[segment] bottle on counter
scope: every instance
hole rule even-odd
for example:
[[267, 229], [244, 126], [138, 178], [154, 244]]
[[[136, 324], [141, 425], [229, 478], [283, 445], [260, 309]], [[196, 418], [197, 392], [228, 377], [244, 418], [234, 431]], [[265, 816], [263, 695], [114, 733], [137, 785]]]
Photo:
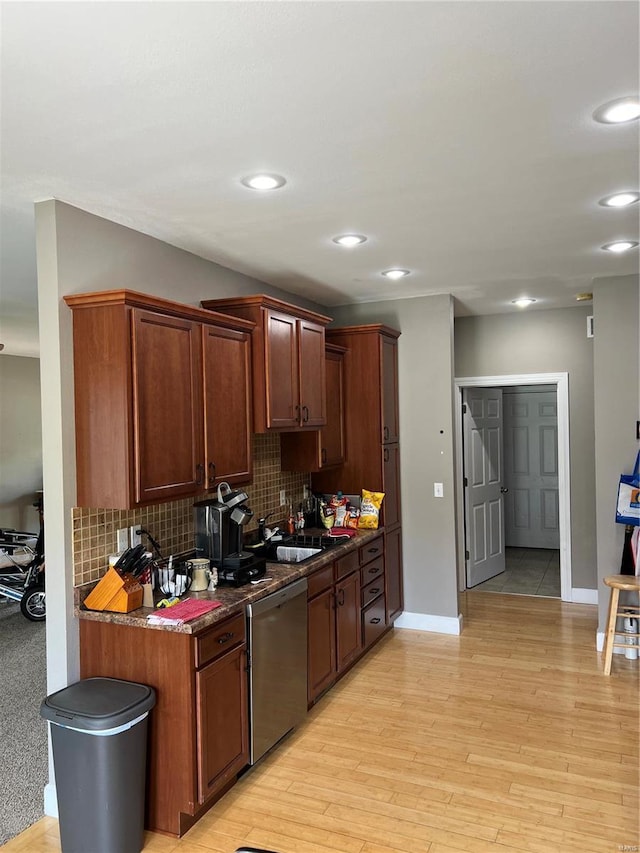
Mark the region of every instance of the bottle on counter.
[[287, 524], [287, 530], [288, 534], [295, 534], [295, 522], [292, 508], [290, 505], [289, 510], [289, 516]]

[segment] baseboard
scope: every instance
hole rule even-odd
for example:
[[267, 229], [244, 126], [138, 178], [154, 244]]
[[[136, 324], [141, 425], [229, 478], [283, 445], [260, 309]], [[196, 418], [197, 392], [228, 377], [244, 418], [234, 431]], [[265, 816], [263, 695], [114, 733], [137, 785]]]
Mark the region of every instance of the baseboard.
[[460, 635], [462, 631], [462, 624], [463, 620], [462, 615], [455, 617], [445, 617], [434, 615], [415, 613], [411, 613], [404, 611], [396, 620], [394, 624], [394, 628], [404, 628], [445, 634]]
[[48, 782], [44, 789], [44, 814], [50, 817], [58, 818], [58, 807], [56, 787], [54, 783]]
[[598, 603], [598, 593], [597, 589], [577, 588], [572, 588], [571, 593], [571, 599], [572, 603], [588, 604], [597, 605]]

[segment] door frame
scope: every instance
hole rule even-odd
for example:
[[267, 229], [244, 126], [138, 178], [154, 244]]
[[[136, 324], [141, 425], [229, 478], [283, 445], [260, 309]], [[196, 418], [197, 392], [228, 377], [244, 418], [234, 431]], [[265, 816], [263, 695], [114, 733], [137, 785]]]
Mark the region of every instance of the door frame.
[[463, 592], [466, 588], [465, 552], [464, 493], [463, 483], [464, 467], [462, 448], [462, 388], [467, 387], [492, 387], [545, 384], [555, 385], [557, 396], [559, 523], [561, 601], [572, 602], [570, 490], [569, 390], [567, 372], [551, 373], [463, 377], [454, 377], [455, 480], [456, 486], [456, 528], [459, 590]]

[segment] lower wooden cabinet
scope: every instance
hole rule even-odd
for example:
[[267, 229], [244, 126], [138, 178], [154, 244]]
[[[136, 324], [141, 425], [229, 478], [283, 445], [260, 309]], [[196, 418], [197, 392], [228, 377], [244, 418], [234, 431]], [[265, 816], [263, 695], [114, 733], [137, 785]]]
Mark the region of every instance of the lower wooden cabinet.
[[337, 673], [340, 673], [358, 657], [362, 647], [362, 638], [360, 620], [360, 571], [355, 571], [335, 584], [336, 616], [336, 661]]
[[399, 526], [391, 530], [385, 530], [384, 536], [385, 548], [385, 575], [386, 603], [387, 609], [386, 618], [390, 625], [402, 613], [404, 605], [403, 590], [402, 557], [402, 530]]
[[329, 587], [316, 595], [308, 601], [308, 700], [310, 704], [334, 682], [337, 670], [336, 663], [336, 616], [335, 611], [333, 582]]
[[192, 635], [80, 619], [81, 678], [104, 676], [145, 683], [156, 690], [156, 704], [149, 716], [148, 788], [145, 826], [150, 830], [182, 836], [233, 782], [238, 773], [248, 762], [248, 725], [245, 618], [242, 612], [198, 634]]

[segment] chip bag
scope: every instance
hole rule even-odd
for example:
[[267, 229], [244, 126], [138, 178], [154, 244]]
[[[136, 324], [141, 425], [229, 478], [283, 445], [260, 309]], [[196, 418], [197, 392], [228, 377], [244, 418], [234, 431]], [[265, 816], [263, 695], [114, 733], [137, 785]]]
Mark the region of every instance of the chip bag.
[[372, 492], [363, 488], [360, 511], [360, 515], [357, 526], [361, 529], [377, 529], [379, 525], [379, 520], [380, 508], [384, 497], [384, 493], [378, 492]]

